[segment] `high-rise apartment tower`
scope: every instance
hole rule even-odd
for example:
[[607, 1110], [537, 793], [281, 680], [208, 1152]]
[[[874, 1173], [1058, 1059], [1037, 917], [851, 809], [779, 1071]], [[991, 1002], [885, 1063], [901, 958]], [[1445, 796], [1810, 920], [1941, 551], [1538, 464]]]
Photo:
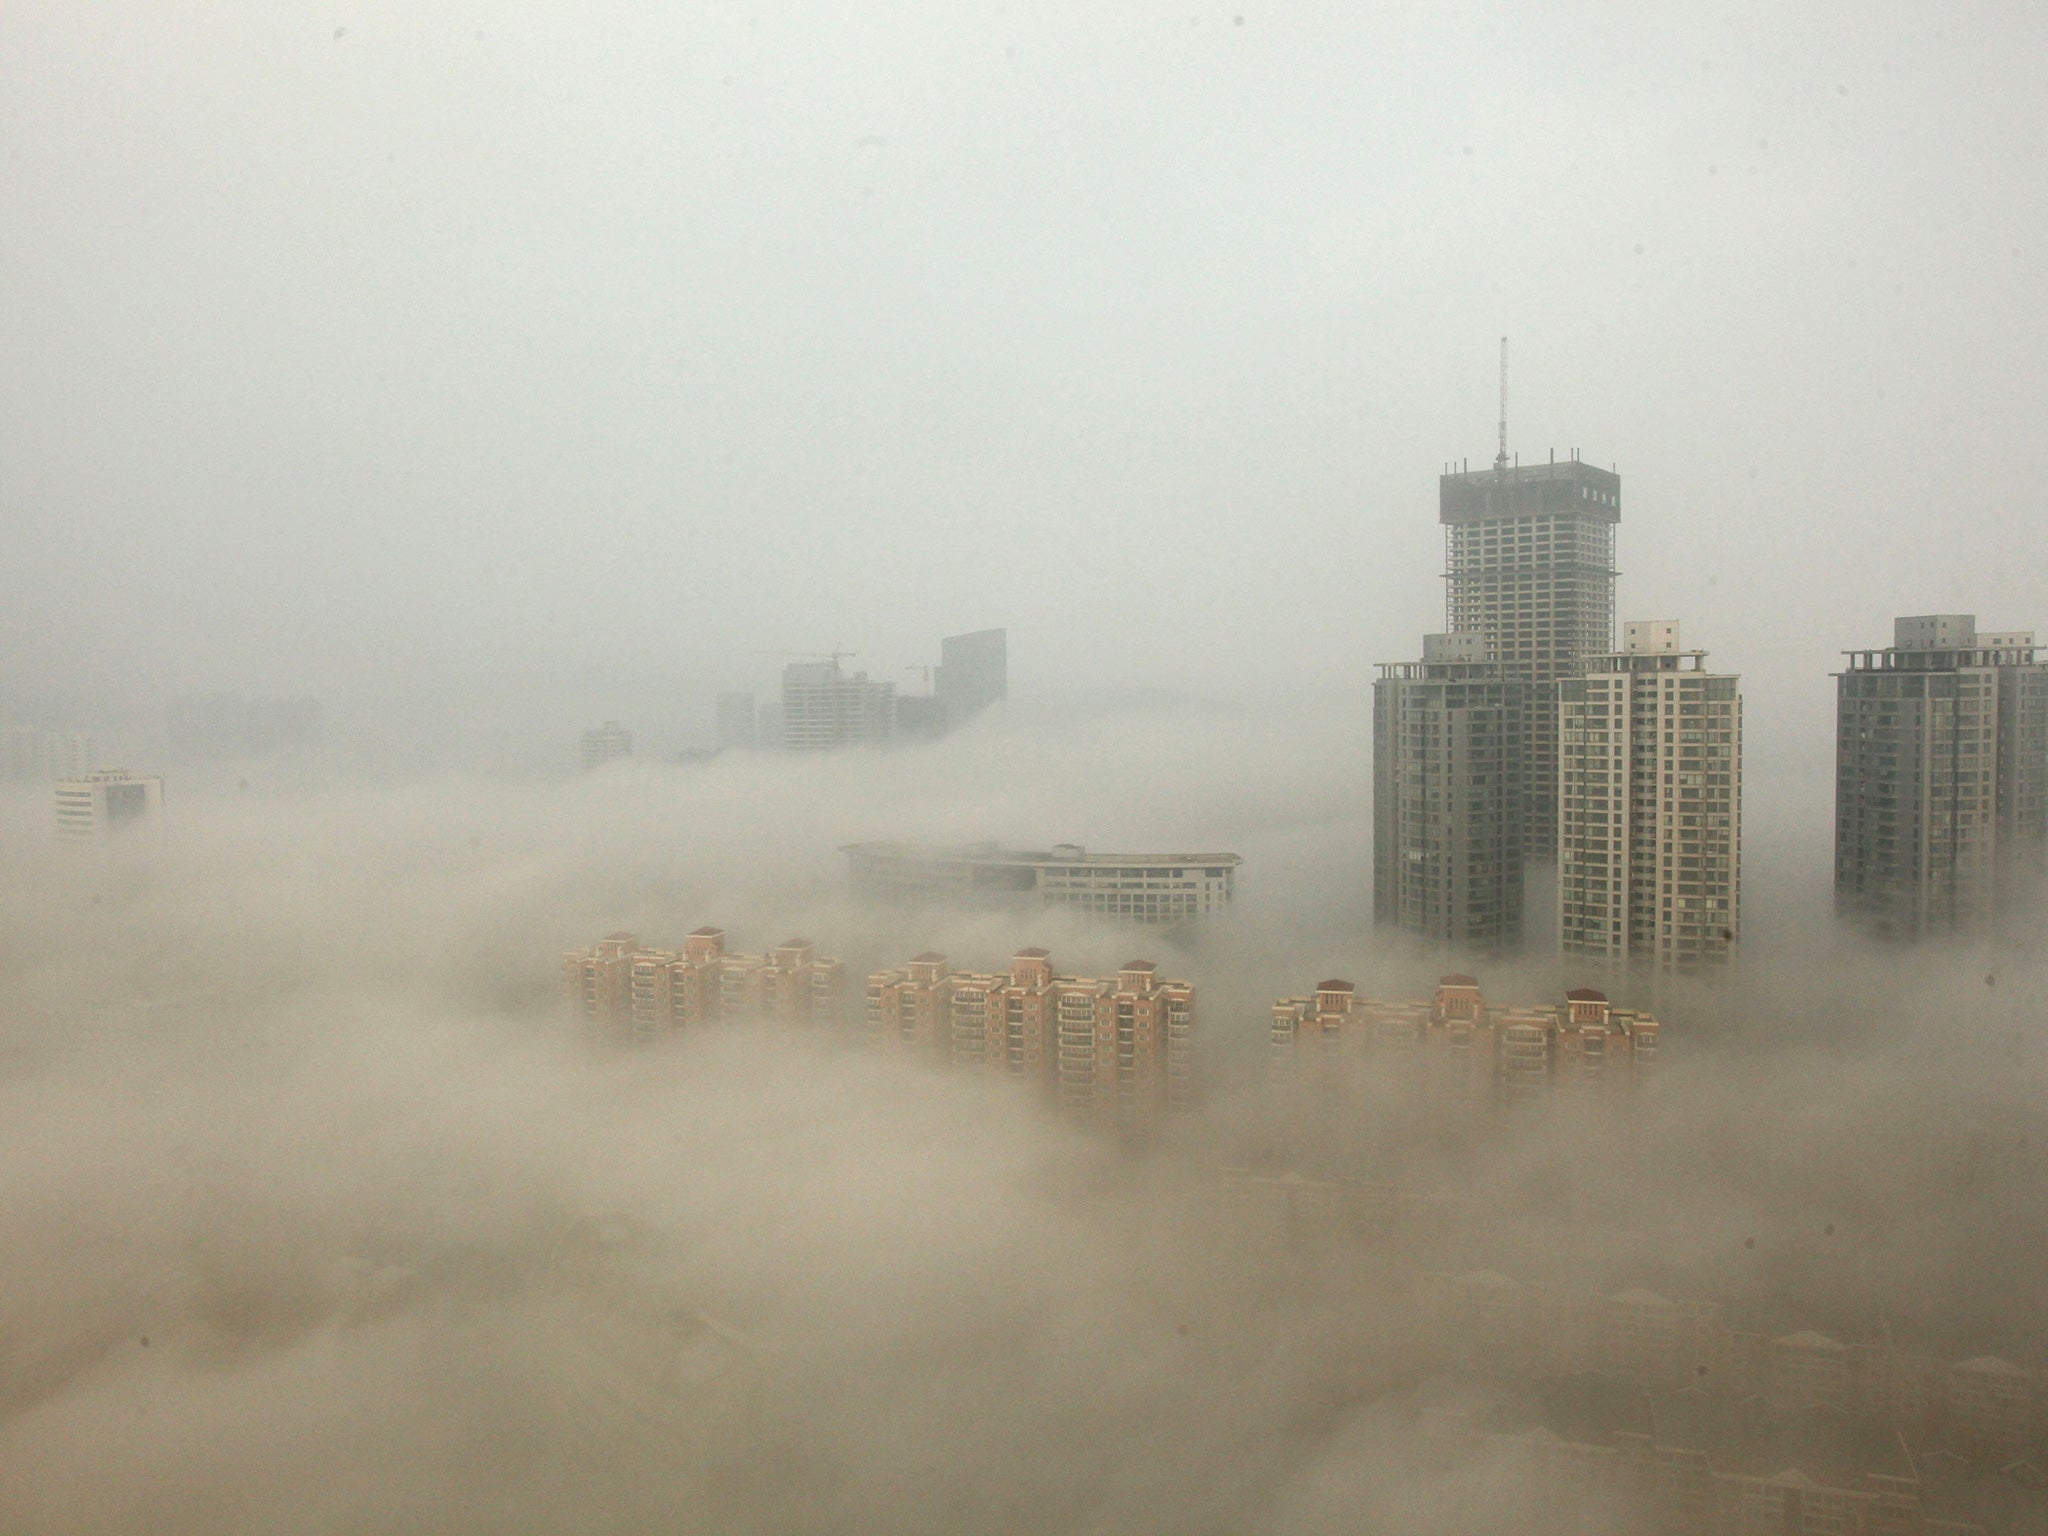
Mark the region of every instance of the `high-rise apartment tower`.
[[1849, 668], [1839, 674], [1835, 884], [1838, 910], [1888, 936], [1910, 938], [1977, 929], [2039, 901], [2048, 855], [2048, 671], [2030, 631], [1978, 632], [1972, 615], [1931, 615], [1897, 618], [1892, 647], [1848, 652]]
[[1740, 930], [1742, 716], [1738, 677], [1705, 672], [1705, 652], [1682, 650], [1676, 620], [1627, 623], [1623, 651], [1584, 658], [1582, 675], [1558, 683], [1560, 740], [1558, 913], [1561, 948], [1570, 957], [1655, 970], [1690, 970], [1728, 960]]
[[1581, 658], [1611, 651], [1614, 619], [1614, 529], [1620, 518], [1619, 476], [1575, 459], [1527, 467], [1508, 463], [1504, 453], [1491, 468], [1445, 473], [1440, 479], [1440, 519], [1446, 530], [1448, 628], [1485, 637], [1486, 658], [1499, 663], [1502, 677], [1529, 685], [1523, 822], [1529, 857], [1549, 858], [1555, 845], [1557, 776], [1555, 684], [1578, 673]]
[[1524, 787], [1528, 684], [1505, 676], [1500, 664], [1486, 659], [1485, 636], [1472, 634], [1426, 635], [1421, 662], [1382, 664], [1374, 692], [1374, 920], [1438, 942], [1477, 948], [1511, 945], [1519, 939], [1522, 924]]

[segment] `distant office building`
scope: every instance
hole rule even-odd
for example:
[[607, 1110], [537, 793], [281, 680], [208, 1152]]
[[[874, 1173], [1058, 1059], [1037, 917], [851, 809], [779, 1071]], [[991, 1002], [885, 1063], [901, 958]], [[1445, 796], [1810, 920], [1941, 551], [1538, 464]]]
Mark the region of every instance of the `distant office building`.
[[781, 687], [782, 743], [788, 750], [805, 751], [887, 743], [893, 732], [895, 717], [894, 684], [870, 680], [865, 672], [846, 672], [835, 657], [829, 661], [793, 662], [784, 668]]
[[1473, 1102], [1518, 1102], [1561, 1092], [1587, 1093], [1631, 1090], [1654, 1074], [1660, 1025], [1649, 1013], [1614, 1008], [1600, 990], [1572, 989], [1561, 1004], [1499, 1008], [1488, 1006], [1473, 975], [1444, 975], [1431, 1001], [1390, 1002], [1360, 998], [1351, 982], [1336, 979], [1320, 982], [1311, 995], [1280, 999], [1272, 1008], [1269, 1040], [1274, 1067], [1284, 1083], [1315, 1088], [1340, 1088], [1371, 1064], [1399, 1083]]
[[603, 1033], [645, 1041], [710, 1023], [756, 1019], [806, 1023], [835, 1023], [844, 1010], [845, 979], [843, 961], [820, 957], [809, 940], [792, 939], [763, 954], [729, 952], [723, 929], [703, 926], [689, 934], [680, 950], [642, 948], [637, 935], [624, 932], [608, 935], [592, 948], [567, 952], [562, 960], [565, 995], [573, 1016]]
[[719, 695], [716, 707], [716, 735], [718, 748], [729, 750], [752, 749], [760, 743], [755, 700], [753, 694], [745, 692], [727, 692]]
[[167, 712], [167, 741], [173, 754], [187, 761], [234, 761], [290, 751], [312, 751], [322, 740], [322, 706], [313, 698], [246, 698], [236, 693], [183, 697], [172, 702]]
[[162, 805], [162, 779], [132, 775], [124, 769], [98, 769], [81, 778], [62, 780], [55, 785], [55, 812], [58, 833], [63, 839], [82, 842], [123, 835], [153, 823]]
[[610, 762], [631, 757], [633, 752], [632, 734], [613, 720], [598, 728], [583, 731], [580, 741], [580, 758], [583, 772], [591, 772]]
[[934, 688], [944, 714], [946, 728], [955, 729], [965, 724], [987, 706], [1007, 699], [1007, 670], [1006, 629], [996, 628], [941, 639], [941, 661]]
[[1446, 530], [1449, 630], [1484, 636], [1487, 659], [1499, 663], [1502, 678], [1527, 684], [1523, 835], [1527, 858], [1548, 860], [1555, 851], [1558, 754], [1554, 702], [1557, 681], [1577, 675], [1581, 658], [1612, 650], [1614, 618], [1614, 529], [1620, 518], [1619, 476], [1576, 460], [1523, 467], [1508, 462], [1504, 449], [1491, 468], [1445, 473], [1440, 479], [1440, 519]]
[[0, 739], [0, 752], [4, 752], [4, 761], [0, 761], [0, 776], [17, 781], [51, 781], [83, 778], [90, 773], [97, 759], [93, 735], [83, 732], [14, 725]]
[[857, 892], [920, 905], [1060, 908], [1105, 920], [1163, 927], [1188, 922], [1218, 912], [1231, 901], [1239, 856], [1228, 853], [1142, 854], [1090, 853], [1081, 845], [1063, 844], [1044, 851], [1007, 851], [992, 843], [939, 847], [893, 842], [868, 842], [844, 846]]
[[1124, 1130], [1142, 1130], [1159, 1110], [1183, 1108], [1191, 1101], [1196, 992], [1191, 983], [1160, 978], [1151, 961], [1128, 961], [1114, 977], [1094, 978], [1057, 974], [1045, 949], [1018, 950], [1006, 973], [952, 971], [943, 955], [926, 952], [904, 967], [870, 974], [866, 994], [869, 1032], [879, 1043], [919, 1059], [1024, 1080], [1044, 1090], [1062, 1110], [1084, 1120]]
[[1523, 827], [1528, 683], [1505, 675], [1499, 663], [1487, 659], [1485, 636], [1475, 633], [1426, 635], [1421, 662], [1381, 665], [1374, 692], [1374, 920], [1439, 943], [1477, 949], [1511, 946], [1521, 937], [1524, 868]]
[[1676, 620], [1629, 622], [1622, 652], [1583, 658], [1584, 675], [1560, 682], [1559, 934], [1562, 951], [1573, 959], [1687, 971], [1727, 961], [1739, 936], [1741, 880], [1742, 711], [1738, 677], [1705, 672], [1705, 652], [1681, 649]]
[[1848, 652], [1848, 669], [1838, 675], [1835, 889], [1839, 911], [1889, 936], [1908, 938], [1968, 931], [2038, 901], [2048, 849], [2048, 669], [2030, 631], [1978, 632], [1972, 615], [1929, 615], [1896, 619], [1893, 647]]

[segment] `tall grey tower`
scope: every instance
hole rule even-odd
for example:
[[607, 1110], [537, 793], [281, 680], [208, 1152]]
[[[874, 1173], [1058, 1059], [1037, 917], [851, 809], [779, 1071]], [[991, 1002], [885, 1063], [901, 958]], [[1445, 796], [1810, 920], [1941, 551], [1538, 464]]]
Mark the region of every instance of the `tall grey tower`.
[[1475, 948], [1512, 947], [1520, 938], [1523, 912], [1522, 771], [1526, 745], [1525, 684], [1503, 677], [1498, 665], [1485, 659], [1482, 635], [1426, 635], [1421, 662], [1382, 664], [1374, 692], [1374, 920], [1439, 943]]
[[2048, 670], [2029, 631], [1978, 632], [1973, 615], [1928, 615], [1896, 619], [1893, 647], [1849, 652], [1849, 668], [1839, 674], [1835, 884], [1838, 910], [1889, 936], [1911, 938], [1977, 929], [2040, 898], [2048, 854]]
[[1582, 658], [1612, 653], [1614, 624], [1614, 529], [1620, 518], [1620, 477], [1575, 459], [1525, 467], [1509, 463], [1504, 449], [1490, 468], [1446, 473], [1440, 479], [1440, 520], [1446, 531], [1449, 630], [1483, 635], [1486, 657], [1498, 665], [1502, 677], [1528, 688], [1522, 835], [1527, 857], [1548, 861], [1556, 856], [1558, 775], [1557, 683], [1580, 672]]

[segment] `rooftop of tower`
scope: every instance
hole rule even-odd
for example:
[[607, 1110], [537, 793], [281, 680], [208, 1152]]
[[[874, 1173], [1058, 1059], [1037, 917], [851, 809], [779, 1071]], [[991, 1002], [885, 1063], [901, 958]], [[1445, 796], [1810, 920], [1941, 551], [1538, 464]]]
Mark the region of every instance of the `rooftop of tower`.
[[1612, 523], [1620, 521], [1620, 477], [1576, 458], [1542, 464], [1514, 465], [1499, 470], [1491, 465], [1448, 472], [1440, 476], [1440, 522], [1450, 524], [1544, 514], [1582, 514]]

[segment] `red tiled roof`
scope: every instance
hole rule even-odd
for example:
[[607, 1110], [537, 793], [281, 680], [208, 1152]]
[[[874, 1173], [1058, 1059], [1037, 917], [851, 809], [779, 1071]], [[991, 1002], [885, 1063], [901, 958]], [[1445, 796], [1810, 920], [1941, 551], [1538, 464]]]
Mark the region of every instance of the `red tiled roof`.
[[1608, 1001], [1606, 994], [1598, 990], [1590, 988], [1576, 988], [1568, 991], [1566, 995], [1568, 1000], [1578, 1002], [1592, 1001], [1603, 1002]]
[[1315, 990], [1319, 992], [1355, 992], [1355, 985], [1348, 981], [1336, 979], [1317, 982]]
[[1473, 987], [1478, 985], [1477, 978], [1471, 975], [1460, 973], [1453, 973], [1440, 976], [1439, 986]]

